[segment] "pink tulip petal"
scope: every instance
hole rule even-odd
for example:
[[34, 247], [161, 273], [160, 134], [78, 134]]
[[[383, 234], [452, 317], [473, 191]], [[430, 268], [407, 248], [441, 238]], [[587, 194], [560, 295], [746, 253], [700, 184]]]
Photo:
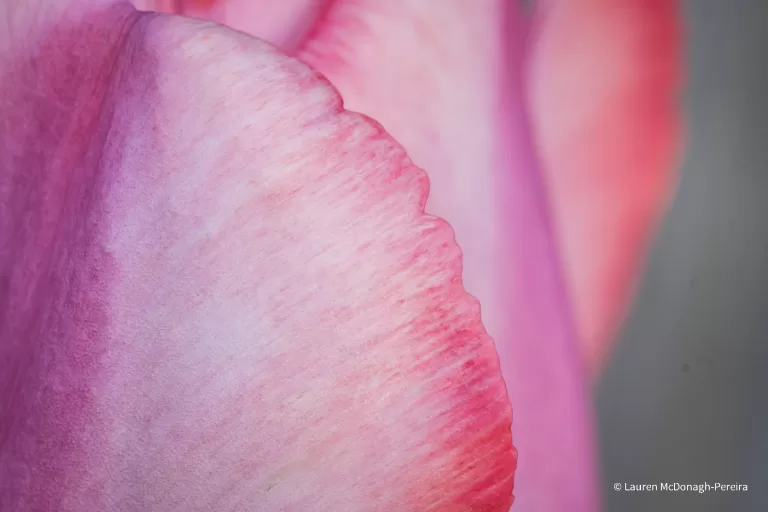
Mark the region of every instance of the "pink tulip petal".
[[460, 255], [447, 224], [422, 212], [427, 193], [426, 177], [380, 127], [362, 116], [343, 111], [336, 91], [304, 65], [247, 36], [195, 20], [137, 13], [126, 4], [103, 2], [91, 11], [83, 3], [54, 20], [11, 12], [0, 1], [0, 26], [10, 26], [11, 38], [0, 39], [0, 405], [0, 511], [128, 511], [506, 511], [510, 505], [515, 457], [510, 435], [510, 410], [493, 343], [480, 324], [478, 305], [462, 289]]
[[680, 135], [677, 97], [680, 78], [680, 27], [677, 2], [669, 0], [554, 0], [542, 9], [536, 35], [530, 89], [538, 145], [551, 192], [571, 293], [588, 362], [597, 373], [625, 314], [653, 232], [669, 200], [675, 179], [674, 169], [679, 148]]
[[374, 117], [402, 143], [416, 164], [427, 170], [433, 188], [426, 210], [449, 220], [464, 254], [464, 276], [467, 290], [480, 299], [484, 323], [496, 341], [515, 414], [513, 429], [520, 457], [516, 480], [516, 509], [522, 511], [593, 511], [598, 505], [592, 430], [584, 370], [559, 273], [560, 265], [548, 219], [548, 206], [530, 141], [524, 103], [522, 71], [526, 22], [510, 1], [427, 0], [416, 2], [406, 0], [336, 0], [298, 55], [325, 74], [340, 90], [347, 107]]

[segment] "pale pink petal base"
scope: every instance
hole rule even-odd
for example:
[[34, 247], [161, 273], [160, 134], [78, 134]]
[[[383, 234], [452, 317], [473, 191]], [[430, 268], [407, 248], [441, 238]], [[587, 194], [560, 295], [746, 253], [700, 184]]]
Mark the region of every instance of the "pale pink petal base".
[[337, 93], [311, 69], [244, 35], [201, 22], [159, 15], [138, 15], [127, 5], [115, 4], [21, 42], [3, 54], [0, 108], [0, 276], [0, 510], [11, 512], [35, 510], [73, 512], [132, 511], [505, 511], [510, 507], [515, 457], [510, 434], [510, 408], [494, 345], [480, 324], [478, 304], [462, 289], [460, 254], [447, 224], [422, 212], [427, 193], [426, 177], [376, 123], [343, 111]]

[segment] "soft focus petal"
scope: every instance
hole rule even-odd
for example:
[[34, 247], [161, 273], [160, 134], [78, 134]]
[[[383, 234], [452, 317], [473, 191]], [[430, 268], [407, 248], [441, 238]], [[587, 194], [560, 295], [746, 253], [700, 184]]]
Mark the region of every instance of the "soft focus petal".
[[597, 371], [625, 314], [654, 229], [669, 200], [675, 180], [675, 166], [680, 136], [677, 94], [680, 78], [680, 24], [676, 0], [552, 0], [541, 5], [531, 66], [530, 93], [537, 143], [549, 186], [570, 289], [588, 362]]
[[198, 18], [212, 20], [244, 32], [255, 35], [284, 49], [292, 50], [302, 43], [315, 24], [320, 20], [333, 0], [131, 0], [137, 8], [144, 10], [181, 14]]
[[339, 97], [313, 70], [246, 36], [197, 21], [137, 13], [125, 4], [101, 2], [92, 11], [81, 4], [56, 18], [41, 19], [0, 2], [0, 26], [11, 26], [17, 36], [0, 41], [0, 349], [0, 511], [115, 511], [506, 511], [510, 504], [515, 457], [510, 438], [510, 410], [493, 345], [480, 324], [478, 306], [461, 287], [459, 253], [447, 224], [423, 213], [427, 179], [376, 124], [341, 109]]

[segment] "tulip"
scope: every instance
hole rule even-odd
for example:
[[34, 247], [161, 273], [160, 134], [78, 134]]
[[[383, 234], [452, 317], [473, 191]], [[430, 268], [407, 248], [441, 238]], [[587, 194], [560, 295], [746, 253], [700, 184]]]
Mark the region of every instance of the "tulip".
[[513, 510], [590, 511], [599, 508], [587, 371], [597, 372], [625, 312], [654, 227], [670, 195], [677, 144], [677, 25], [674, 4], [660, 0], [542, 2], [530, 17], [513, 2], [448, 0], [225, 1], [136, 3], [139, 8], [198, 17], [141, 13], [118, 0], [0, 0], [0, 210], [0, 511], [287, 510], [358, 511], [509, 510], [516, 462], [509, 422], [520, 453]]

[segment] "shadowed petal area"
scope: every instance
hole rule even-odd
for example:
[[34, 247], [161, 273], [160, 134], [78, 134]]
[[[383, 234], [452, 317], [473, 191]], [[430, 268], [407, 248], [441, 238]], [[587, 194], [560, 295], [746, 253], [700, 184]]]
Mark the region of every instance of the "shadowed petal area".
[[570, 290], [588, 363], [597, 374], [623, 319], [654, 230], [669, 201], [675, 180], [675, 166], [680, 144], [680, 116], [678, 98], [681, 71], [679, 6], [675, 0], [555, 0], [544, 3], [539, 14], [529, 85], [537, 143], [551, 194]]
[[[251, 38], [208, 23], [162, 15], [139, 14], [126, 4], [103, 2], [98, 8], [69, 10], [66, 16], [13, 31], [27, 38], [2, 41], [0, 129], [0, 510], [11, 512], [34, 510], [76, 512], [129, 511], [508, 511], [516, 457], [510, 435], [511, 412], [494, 345], [480, 323], [478, 304], [461, 288], [461, 256], [446, 222], [424, 214], [428, 180], [375, 122], [342, 109], [339, 95], [310, 68]], [[24, 21], [15, 14], [0, 23]]]

